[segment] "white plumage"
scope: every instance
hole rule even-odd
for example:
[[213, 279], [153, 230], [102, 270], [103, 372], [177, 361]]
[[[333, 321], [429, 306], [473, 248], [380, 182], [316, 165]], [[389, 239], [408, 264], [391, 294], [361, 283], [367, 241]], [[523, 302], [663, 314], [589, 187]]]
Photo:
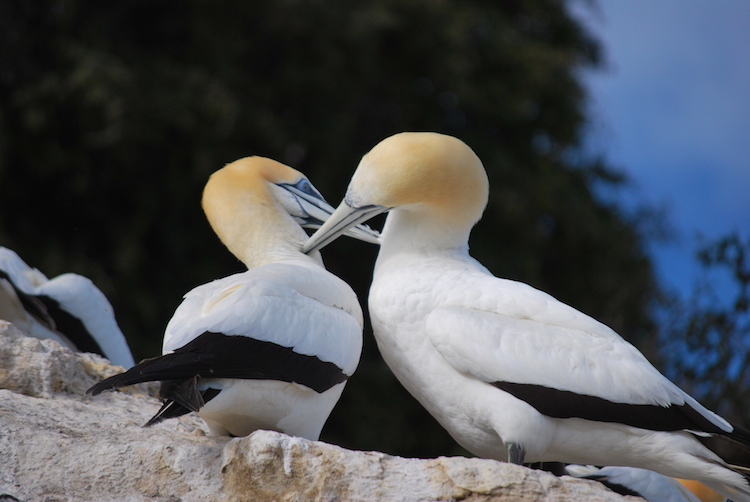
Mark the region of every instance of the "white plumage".
[[630, 467], [607, 466], [602, 468], [572, 464], [565, 467], [566, 473], [574, 477], [599, 481], [611, 487], [616, 491], [621, 491], [620, 487], [645, 499], [649, 502], [701, 502], [701, 499], [694, 494], [676, 479], [659, 474], [653, 471]]
[[[319, 264], [298, 260], [285, 260], [266, 264], [198, 287], [188, 293], [167, 326], [162, 353], [168, 354], [208, 332], [243, 336], [290, 349], [298, 354], [313, 356], [340, 369], [344, 380], [320, 393], [304, 385], [306, 380], [291, 382], [271, 378], [255, 379], [215, 379], [203, 374], [197, 389], [215, 388], [223, 391], [198, 410], [198, 414], [208, 425], [213, 434], [243, 436], [257, 429], [271, 429], [310, 439], [317, 439], [327, 418], [340, 397], [348, 378], [356, 370], [362, 347], [362, 313], [353, 291], [342, 281], [322, 268]], [[282, 355], [278, 370], [284, 372], [284, 365], [294, 365], [294, 361]], [[257, 364], [248, 353], [248, 372], [252, 372]]]
[[0, 317], [13, 323], [28, 335], [45, 339], [53, 339], [73, 350], [94, 352], [106, 357], [115, 364], [127, 367], [133, 366], [134, 361], [127, 342], [116, 321], [112, 306], [105, 296], [88, 278], [72, 273], [62, 274], [50, 280], [40, 271], [27, 265], [14, 251], [0, 246]]
[[[355, 294], [347, 284], [324, 269], [319, 253], [309, 256], [299, 251], [308, 236], [300, 225], [316, 227], [334, 211], [301, 173], [270, 159], [251, 157], [236, 161], [213, 174], [204, 190], [203, 206], [211, 226], [233, 254], [243, 261], [249, 270], [199, 286], [186, 294], [166, 329], [162, 356], [140, 362], [132, 370], [101, 382], [88, 391], [92, 394], [137, 382], [160, 380], [164, 406], [147, 425], [196, 410], [214, 434], [244, 436], [259, 428], [276, 430], [315, 440], [358, 364], [362, 346], [362, 312]], [[377, 243], [377, 234], [364, 227], [354, 227], [351, 236]]]
[[288, 347], [294, 347], [296, 352], [318, 356], [321, 360], [334, 363], [350, 376], [356, 368], [361, 346], [361, 337], [333, 335], [337, 333], [351, 334], [361, 330], [361, 311], [352, 300], [348, 287], [343, 287], [340, 279], [329, 273], [322, 273], [319, 264], [272, 262], [204, 285], [189, 292], [167, 326], [162, 353], [169, 353], [191, 341], [204, 332], [215, 332], [242, 335]]
[[497, 278], [468, 254], [468, 235], [487, 204], [488, 182], [483, 166], [472, 150], [457, 138], [431, 133], [402, 133], [384, 140], [364, 156], [352, 178], [345, 199], [325, 225], [305, 244], [303, 250], [316, 250], [337, 237], [346, 227], [388, 210], [369, 296], [370, 317], [381, 354], [399, 380], [463, 447], [480, 456], [518, 462], [560, 461], [570, 463], [643, 467], [674, 477], [699, 479], [738, 500], [750, 500], [750, 486], [738, 470], [746, 471], [747, 463], [731, 467], [704, 444], [726, 439], [746, 453], [750, 435], [709, 411], [659, 373], [641, 353], [606, 326], [528, 285]]

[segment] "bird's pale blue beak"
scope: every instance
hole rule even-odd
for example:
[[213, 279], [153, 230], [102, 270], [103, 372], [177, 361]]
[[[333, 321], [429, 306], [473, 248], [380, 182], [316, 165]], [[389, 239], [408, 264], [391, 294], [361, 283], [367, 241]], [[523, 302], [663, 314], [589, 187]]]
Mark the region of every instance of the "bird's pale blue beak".
[[[292, 215], [303, 228], [321, 229], [325, 222], [335, 213], [334, 209], [310, 183], [305, 180], [305, 186], [286, 184], [280, 186], [293, 195], [300, 208]], [[355, 222], [336, 234], [336, 238], [341, 234], [370, 243], [379, 244], [379, 233], [365, 225], [359, 225]]]
[[[321, 249], [332, 242], [341, 235], [346, 235], [354, 229], [359, 228], [358, 224], [388, 210], [389, 208], [377, 205], [373, 205], [362, 207], [351, 207], [345, 199], [327, 220], [308, 240], [302, 247], [302, 253], [308, 253]], [[379, 240], [370, 242], [379, 244]]]

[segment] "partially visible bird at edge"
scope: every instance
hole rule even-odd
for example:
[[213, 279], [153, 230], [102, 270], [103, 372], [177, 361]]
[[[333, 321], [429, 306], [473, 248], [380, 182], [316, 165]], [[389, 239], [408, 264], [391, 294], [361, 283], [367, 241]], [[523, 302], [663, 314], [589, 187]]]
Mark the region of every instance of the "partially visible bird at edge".
[[120, 329], [115, 317], [113, 307], [105, 296], [90, 279], [75, 273], [66, 273], [50, 279], [38, 269], [31, 267], [11, 249], [0, 247], [0, 319], [11, 322], [27, 335], [44, 339], [52, 339], [75, 351], [96, 353], [107, 358], [113, 363], [127, 368], [133, 366], [134, 360], [124, 335]]

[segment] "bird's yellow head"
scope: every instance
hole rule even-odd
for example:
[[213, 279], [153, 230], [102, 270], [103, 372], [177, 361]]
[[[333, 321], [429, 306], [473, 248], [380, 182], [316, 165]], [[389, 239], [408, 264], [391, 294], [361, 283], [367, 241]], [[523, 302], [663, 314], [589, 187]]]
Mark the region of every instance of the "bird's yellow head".
[[285, 165], [268, 158], [258, 157], [247, 157], [231, 163], [212, 174], [204, 189], [202, 200], [202, 206], [209, 222], [216, 233], [229, 250], [250, 268], [269, 260], [269, 256], [275, 254], [286, 255], [279, 249], [299, 247], [306, 237], [306, 233], [293, 220], [282, 207], [274, 195], [272, 186], [281, 183], [293, 184], [304, 177], [301, 173]]
[[253, 203], [270, 204], [273, 198], [268, 183], [286, 183], [293, 184], [304, 178], [303, 174], [290, 167], [268, 158], [254, 156], [240, 159], [225, 166], [212, 174], [204, 189], [202, 202], [204, 210], [211, 213], [216, 205], [221, 205], [223, 210], [227, 203], [241, 204], [245, 201], [253, 201]]
[[[212, 175], [204, 188], [202, 206], [211, 226], [230, 251], [250, 268], [267, 262], [301, 255], [300, 248], [308, 236], [301, 227], [317, 228], [335, 211], [302, 173], [271, 159], [260, 157], [247, 157], [229, 164]], [[377, 242], [377, 233], [359, 225], [348, 230], [347, 235], [362, 240]]]
[[[483, 165], [475, 153], [461, 140], [447, 135], [425, 132], [408, 132], [394, 135], [382, 141], [363, 157], [352, 178], [344, 200], [324, 226], [305, 243], [303, 250], [309, 252], [322, 248], [352, 225], [365, 221], [379, 213], [391, 210], [384, 229], [383, 246], [387, 240], [441, 248], [465, 247], [471, 227], [480, 219], [488, 200], [489, 184]], [[386, 239], [388, 232], [392, 234], [398, 230], [402, 235], [397, 238]]]
[[347, 201], [353, 205], [367, 205], [374, 204], [390, 208], [400, 207], [415, 204], [424, 204], [441, 217], [451, 219], [458, 217], [475, 223], [481, 216], [487, 202], [489, 186], [485, 170], [480, 160], [470, 147], [457, 138], [441, 134], [425, 132], [413, 133], [407, 132], [394, 135], [382, 141], [363, 157], [351, 181], [347, 194]]

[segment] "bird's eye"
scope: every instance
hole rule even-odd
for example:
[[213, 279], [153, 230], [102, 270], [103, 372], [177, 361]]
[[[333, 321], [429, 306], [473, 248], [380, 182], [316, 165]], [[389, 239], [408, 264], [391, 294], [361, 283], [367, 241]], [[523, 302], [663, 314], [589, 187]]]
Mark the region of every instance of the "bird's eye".
[[306, 194], [313, 196], [317, 196], [317, 192], [311, 183], [307, 179], [303, 178], [294, 187]]

